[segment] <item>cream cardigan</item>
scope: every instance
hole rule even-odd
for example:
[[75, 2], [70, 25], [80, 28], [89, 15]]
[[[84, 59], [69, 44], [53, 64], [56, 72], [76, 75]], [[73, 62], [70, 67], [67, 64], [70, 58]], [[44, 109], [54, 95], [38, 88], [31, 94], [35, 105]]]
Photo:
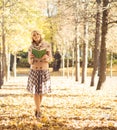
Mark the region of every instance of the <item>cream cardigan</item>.
[[[29, 48], [28, 55], [28, 61], [30, 65], [30, 68], [34, 70], [45, 70], [49, 69], [49, 62], [50, 62], [52, 57], [51, 50], [51, 45], [47, 43], [43, 42], [41, 44], [40, 42], [38, 46], [32, 44]], [[48, 57], [43, 59], [41, 58], [34, 58], [36, 57], [32, 58], [31, 58], [29, 53], [32, 53], [32, 48], [35, 48], [39, 50], [44, 49], [46, 49], [47, 53], [46, 55], [48, 55]]]

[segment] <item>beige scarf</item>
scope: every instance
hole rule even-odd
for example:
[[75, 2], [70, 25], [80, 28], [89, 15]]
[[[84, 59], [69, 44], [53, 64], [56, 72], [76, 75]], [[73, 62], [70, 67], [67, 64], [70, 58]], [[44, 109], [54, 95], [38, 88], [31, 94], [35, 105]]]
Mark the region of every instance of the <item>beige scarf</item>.
[[50, 44], [49, 44], [45, 42], [42, 42], [37, 45], [35, 43], [31, 43], [33, 44], [30, 46], [29, 51], [33, 50], [31, 49], [34, 48], [39, 50], [46, 49], [47, 51], [51, 51], [51, 47]]

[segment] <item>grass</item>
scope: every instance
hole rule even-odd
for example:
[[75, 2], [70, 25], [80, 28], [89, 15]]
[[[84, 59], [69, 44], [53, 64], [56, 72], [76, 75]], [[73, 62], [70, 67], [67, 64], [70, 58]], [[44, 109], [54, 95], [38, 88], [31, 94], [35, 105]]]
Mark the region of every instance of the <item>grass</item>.
[[[53, 71], [53, 69], [51, 68], [49, 68], [51, 76], [63, 76], [63, 75], [67, 76], [71, 76], [75, 75], [75, 68], [71, 67], [67, 68], [64, 68], [64, 71], [61, 67], [59, 71]], [[20, 75], [28, 75], [30, 68], [17, 68], [17, 74]], [[117, 76], [117, 65], [114, 65], [112, 69], [112, 74], [113, 76]], [[91, 76], [92, 71], [93, 69], [92, 68], [88, 68], [87, 71], [87, 75], [90, 76]], [[108, 66], [107, 71], [107, 76], [111, 75], [110, 74], [110, 69]], [[80, 69], [80, 74], [82, 71], [82, 69]]]

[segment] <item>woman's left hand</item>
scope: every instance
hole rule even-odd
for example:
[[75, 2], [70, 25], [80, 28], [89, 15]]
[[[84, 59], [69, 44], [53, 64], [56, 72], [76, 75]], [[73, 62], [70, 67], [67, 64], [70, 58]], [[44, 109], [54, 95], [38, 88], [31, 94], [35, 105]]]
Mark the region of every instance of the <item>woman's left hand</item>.
[[41, 60], [45, 61], [49, 61], [49, 57], [46, 53], [41, 59]]

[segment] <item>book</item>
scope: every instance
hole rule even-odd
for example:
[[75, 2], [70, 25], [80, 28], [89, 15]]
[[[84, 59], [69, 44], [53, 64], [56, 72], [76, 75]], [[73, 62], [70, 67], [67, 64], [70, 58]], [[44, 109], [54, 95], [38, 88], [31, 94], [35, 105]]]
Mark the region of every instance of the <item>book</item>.
[[46, 49], [38, 50], [34, 48], [32, 48], [32, 54], [37, 58], [42, 58], [44, 54], [45, 56], [46, 53]]

